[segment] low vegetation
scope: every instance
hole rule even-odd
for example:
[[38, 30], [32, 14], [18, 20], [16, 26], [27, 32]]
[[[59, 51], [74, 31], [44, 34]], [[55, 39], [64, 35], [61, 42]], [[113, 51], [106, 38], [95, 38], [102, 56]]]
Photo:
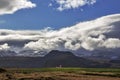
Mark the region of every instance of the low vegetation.
[[0, 80], [120, 80], [120, 69], [106, 68], [61, 68], [57, 67], [59, 68], [12, 68], [4, 70], [7, 72], [5, 72], [0, 74]]
[[6, 70], [2, 68], [0, 68], [0, 73], [6, 72]]

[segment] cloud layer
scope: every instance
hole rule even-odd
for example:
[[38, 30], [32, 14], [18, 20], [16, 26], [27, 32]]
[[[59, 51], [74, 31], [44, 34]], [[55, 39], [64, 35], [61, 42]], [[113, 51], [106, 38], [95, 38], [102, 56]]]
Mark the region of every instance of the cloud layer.
[[[46, 32], [47, 33], [43, 35], [43, 38], [41, 38], [37, 41], [33, 42], [35, 41], [30, 42], [24, 46], [26, 47], [24, 48], [28, 48], [38, 50], [47, 50], [49, 51], [54, 49], [61, 50], [77, 50], [84, 49], [92, 51], [98, 49], [105, 49], [116, 48], [120, 48], [120, 37], [114, 37], [112, 34], [112, 36], [108, 33], [112, 33], [111, 34], [115, 32], [119, 33], [120, 31], [115, 30], [120, 26], [118, 25], [117, 27], [116, 24], [120, 24], [120, 14], [114, 14], [116, 15], [111, 15], [102, 17], [95, 20], [83, 22], [77, 24], [71, 27], [67, 27], [59, 30], [54, 31], [50, 31]], [[114, 34], [115, 36], [120, 34]]]
[[81, 7], [87, 5], [91, 5], [97, 2], [95, 1], [97, 0], [55, 0], [60, 6], [58, 8], [59, 11], [62, 11], [66, 9], [76, 8]]
[[32, 8], [36, 6], [37, 5], [28, 0], [0, 0], [0, 15], [8, 14], [12, 14], [17, 11], [21, 9], [30, 8]]
[[84, 50], [88, 51], [101, 50], [115, 49], [119, 49], [120, 47], [120, 29], [119, 31], [120, 25], [120, 14], [116, 14], [112, 15], [104, 16], [103, 17], [93, 20], [89, 21], [81, 22], [73, 26], [60, 29], [61, 30], [54, 30], [46, 29], [37, 31], [25, 30], [5, 30], [1, 29], [0, 32], [0, 45], [1, 43], [0, 49], [4, 49], [4, 48], [1, 47], [5, 47], [5, 49], [17, 50], [19, 51], [26, 50], [31, 50], [39, 52], [48, 52], [52, 50], [62, 50], [75, 51]]

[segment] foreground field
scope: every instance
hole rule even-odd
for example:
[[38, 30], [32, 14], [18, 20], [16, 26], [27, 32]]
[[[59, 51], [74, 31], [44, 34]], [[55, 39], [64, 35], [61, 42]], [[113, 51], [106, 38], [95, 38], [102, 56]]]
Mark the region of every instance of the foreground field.
[[105, 69], [101, 68], [103, 69], [97, 68], [33, 68], [21, 69], [23, 68], [17, 69], [18, 68], [14, 69], [16, 68], [12, 69], [7, 69], [6, 68], [7, 72], [1, 73], [0, 76], [0, 80], [120, 80], [120, 69], [111, 69], [103, 68]]

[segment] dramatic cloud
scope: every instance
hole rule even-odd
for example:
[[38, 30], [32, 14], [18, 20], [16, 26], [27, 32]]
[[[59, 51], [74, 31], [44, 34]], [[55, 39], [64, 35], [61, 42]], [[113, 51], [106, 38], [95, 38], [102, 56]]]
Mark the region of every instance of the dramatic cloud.
[[8, 14], [12, 14], [17, 11], [21, 9], [30, 8], [32, 8], [36, 6], [37, 5], [28, 0], [0, 0], [0, 15]]
[[[25, 30], [16, 30], [18, 31], [12, 30], [0, 30], [0, 43], [1, 45], [5, 44], [5, 43], [9, 45], [10, 49], [14, 50], [18, 50], [18, 52], [25, 53], [26, 53], [26, 49], [28, 51], [27, 56], [29, 52], [31, 56], [32, 54], [39, 55], [38, 52], [42, 52], [43, 55], [45, 53], [43, 52], [48, 52], [52, 50], [62, 50], [75, 51], [84, 50], [89, 52], [90, 51], [100, 50], [102, 51], [114, 49], [119, 49], [120, 47], [120, 29], [119, 31], [120, 25], [120, 14], [115, 14], [113, 15], [104, 16], [102, 17], [94, 20], [83, 22], [81, 22], [73, 26], [60, 29], [61, 30], [56, 30], [46, 29], [37, 31]], [[30, 53], [30, 51], [31, 51], [33, 52]], [[20, 52], [23, 51], [25, 52]]]
[[61, 29], [57, 31], [51, 31], [45, 32], [47, 33], [43, 35], [44, 37], [39, 39], [38, 41], [33, 41], [25, 45], [25, 49], [26, 48], [37, 50], [47, 50], [49, 51], [54, 49], [61, 50], [77, 50], [84, 49], [92, 51], [92, 50], [101, 49], [119, 48], [120, 48], [120, 37], [115, 37], [114, 38], [112, 34], [111, 36], [109, 35], [115, 32], [117, 32], [114, 36], [119, 35], [118, 33], [120, 32], [117, 28], [120, 27], [119, 25], [117, 27], [116, 24], [119, 24], [120, 24], [120, 14], [114, 14], [116, 15], [112, 15], [99, 18], [95, 20], [84, 22], [82, 22], [74, 26]]
[[[117, 39], [117, 38], [108, 38], [108, 39], [105, 39], [105, 37], [103, 37], [103, 35], [100, 35], [99, 38], [92, 38], [92, 37], [89, 37], [82, 43], [82, 47], [85, 48], [86, 50], [91, 50], [91, 51], [96, 49], [105, 48], [109, 49], [109, 48], [120, 48], [120, 39]], [[101, 37], [102, 36], [102, 37]]]
[[95, 1], [97, 0], [55, 0], [60, 6], [59, 5], [58, 10], [62, 11], [66, 9], [76, 8], [81, 7], [87, 5], [91, 5], [97, 2]]

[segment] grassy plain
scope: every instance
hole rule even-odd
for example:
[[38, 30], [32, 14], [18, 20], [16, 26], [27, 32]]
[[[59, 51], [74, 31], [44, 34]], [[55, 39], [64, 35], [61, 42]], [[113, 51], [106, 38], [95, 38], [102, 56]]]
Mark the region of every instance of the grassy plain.
[[10, 69], [6, 69], [6, 72], [0, 73], [0, 80], [120, 80], [120, 69], [106, 68], [8, 68]]

